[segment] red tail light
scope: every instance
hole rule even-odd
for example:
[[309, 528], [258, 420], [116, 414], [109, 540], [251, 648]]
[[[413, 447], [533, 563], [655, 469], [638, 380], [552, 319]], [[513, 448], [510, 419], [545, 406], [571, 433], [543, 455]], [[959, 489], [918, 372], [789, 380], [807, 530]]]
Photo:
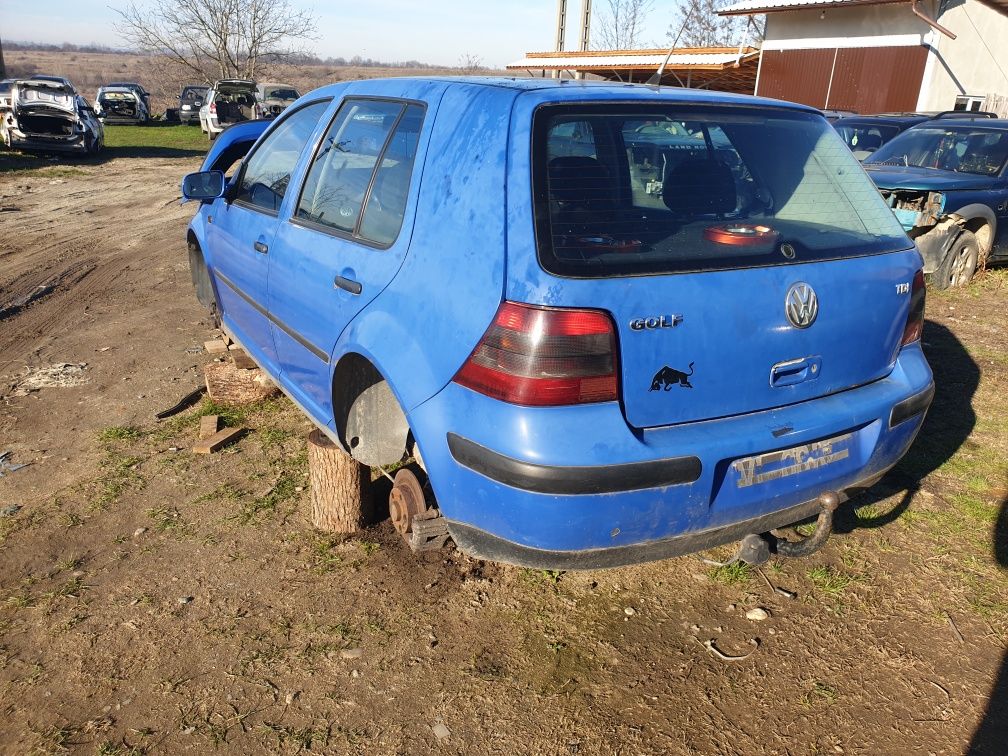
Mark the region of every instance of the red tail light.
[[211, 113], [216, 114], [216, 104], [215, 102], [211, 102], [208, 107], [208, 111]]
[[901, 343], [901, 347], [920, 339], [923, 331], [925, 307], [925, 284], [923, 270], [918, 270], [913, 280], [910, 299], [910, 308]]
[[491, 397], [519, 405], [546, 406], [612, 401], [618, 398], [616, 341], [614, 325], [606, 314], [597, 310], [554, 309], [504, 302], [481, 341], [454, 378], [455, 382]]

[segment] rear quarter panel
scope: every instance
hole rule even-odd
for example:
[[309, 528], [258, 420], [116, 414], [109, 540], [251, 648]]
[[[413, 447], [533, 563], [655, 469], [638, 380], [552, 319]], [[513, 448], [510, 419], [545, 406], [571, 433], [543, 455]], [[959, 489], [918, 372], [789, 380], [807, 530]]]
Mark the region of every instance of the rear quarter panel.
[[411, 245], [399, 273], [382, 292], [350, 325], [337, 344], [333, 365], [345, 352], [359, 352], [370, 358], [389, 381], [407, 413], [446, 385], [473, 349], [493, 317], [503, 294], [507, 229], [505, 194], [510, 109], [516, 92], [503, 88], [454, 83], [448, 86], [435, 112], [430, 107], [427, 117], [435, 117], [425, 164], [414, 168], [414, 180], [421, 180]]

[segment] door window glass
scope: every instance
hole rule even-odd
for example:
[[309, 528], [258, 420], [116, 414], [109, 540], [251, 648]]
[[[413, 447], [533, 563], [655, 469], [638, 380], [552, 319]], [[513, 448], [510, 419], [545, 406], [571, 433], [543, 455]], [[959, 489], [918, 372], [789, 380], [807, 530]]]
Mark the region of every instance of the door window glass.
[[329, 105], [329, 101], [320, 101], [308, 105], [292, 113], [276, 126], [245, 163], [236, 196], [234, 201], [274, 214], [278, 212], [289, 183], [292, 172], [319, 119]]
[[[329, 129], [309, 170], [298, 206], [296, 218], [349, 234], [357, 233], [362, 209], [374, 182], [376, 165], [381, 161], [387, 176], [411, 165], [416, 139], [410, 139], [406, 131], [390, 140], [393, 130], [403, 118], [406, 105], [400, 102], [360, 100], [350, 100], [343, 105]], [[383, 181], [373, 204], [368, 202], [368, 215], [374, 214], [373, 220], [369, 220], [369, 229], [378, 236], [388, 237], [386, 225], [380, 216], [385, 193], [385, 184], [389, 184], [388, 201], [393, 205], [400, 201], [404, 206], [405, 197], [398, 200], [391, 196], [392, 181]], [[388, 151], [389, 155], [388, 166], [381, 155]]]
[[359, 229], [360, 236], [383, 246], [389, 246], [398, 236], [405, 212], [407, 198], [424, 112], [420, 105], [409, 105], [400, 119], [386, 148], [372, 184], [372, 188], [368, 197]]

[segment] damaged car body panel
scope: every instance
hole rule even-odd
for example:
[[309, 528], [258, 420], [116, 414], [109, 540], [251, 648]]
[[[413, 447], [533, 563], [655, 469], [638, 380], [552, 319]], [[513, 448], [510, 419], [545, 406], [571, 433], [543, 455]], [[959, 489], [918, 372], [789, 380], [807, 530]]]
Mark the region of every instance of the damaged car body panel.
[[102, 148], [104, 141], [103, 127], [94, 110], [68, 83], [52, 80], [31, 79], [14, 81], [10, 96], [10, 110], [4, 113], [0, 126], [0, 137], [9, 148], [25, 151], [95, 154]]
[[144, 99], [135, 89], [125, 86], [107, 86], [99, 89], [96, 98], [96, 112], [100, 120], [104, 123], [137, 124], [146, 124], [150, 119], [150, 112]]
[[[914, 240], [924, 259], [924, 273], [932, 274], [949, 269], [949, 258], [964, 247], [968, 247], [964, 262], [975, 268], [986, 262], [1008, 261], [1008, 121], [990, 119], [979, 125], [974, 122], [949, 120], [938, 125], [931, 123], [912, 128], [897, 137], [865, 161], [865, 168], [908, 235]], [[968, 281], [974, 271], [968, 270], [959, 280]]]

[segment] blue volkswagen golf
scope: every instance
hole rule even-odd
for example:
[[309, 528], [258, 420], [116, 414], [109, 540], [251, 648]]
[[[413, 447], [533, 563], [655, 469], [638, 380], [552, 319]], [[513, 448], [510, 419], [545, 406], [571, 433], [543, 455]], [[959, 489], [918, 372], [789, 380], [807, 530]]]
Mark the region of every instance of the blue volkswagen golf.
[[[879, 479], [909, 449], [933, 396], [933, 378], [920, 346], [925, 304], [921, 257], [854, 157], [819, 112], [806, 107], [756, 98], [684, 89], [546, 80], [432, 78], [359, 81], [326, 86], [303, 97], [272, 123], [244, 123], [221, 134], [200, 172], [184, 178], [183, 194], [201, 203], [187, 230], [196, 294], [242, 347], [324, 433], [365, 465], [388, 465], [412, 454], [424, 474], [400, 470], [391, 497], [392, 521], [415, 546], [440, 528], [472, 556], [534, 567], [574, 570], [652, 560], [740, 540], [740, 557], [757, 562], [771, 552], [797, 556], [813, 551], [830, 535], [833, 511], [847, 496]], [[814, 518], [815, 532], [803, 540], [769, 533]]]

